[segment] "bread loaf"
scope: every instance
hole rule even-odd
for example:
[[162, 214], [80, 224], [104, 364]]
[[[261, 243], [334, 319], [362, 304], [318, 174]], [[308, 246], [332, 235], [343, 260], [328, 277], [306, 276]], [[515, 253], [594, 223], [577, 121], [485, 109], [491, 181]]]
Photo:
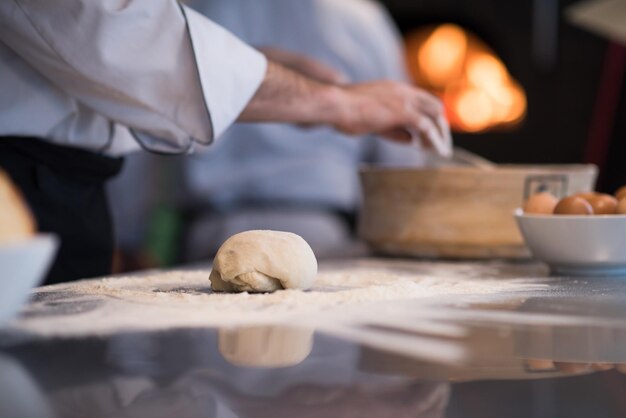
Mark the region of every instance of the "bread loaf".
[[34, 218], [24, 198], [10, 178], [4, 171], [0, 170], [0, 245], [26, 239], [33, 236], [36, 231], [36, 226]]

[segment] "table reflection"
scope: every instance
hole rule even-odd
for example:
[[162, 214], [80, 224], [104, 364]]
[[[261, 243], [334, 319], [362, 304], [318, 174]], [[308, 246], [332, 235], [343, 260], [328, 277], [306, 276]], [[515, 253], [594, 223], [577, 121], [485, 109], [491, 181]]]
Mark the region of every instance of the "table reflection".
[[16, 385], [5, 379], [0, 386], [13, 388], [13, 406], [36, 406], [45, 412], [38, 415], [23, 414], [14, 416], [69, 417], [276, 417], [284, 416], [315, 417], [323, 416], [336, 417], [370, 416], [377, 417], [433, 417], [454, 416], [455, 399], [451, 405], [451, 386], [466, 382], [510, 381], [515, 384], [568, 376], [589, 376], [626, 370], [626, 353], [620, 343], [624, 330], [550, 325], [514, 325], [490, 324], [485, 321], [467, 321], [465, 336], [456, 338], [468, 353], [464, 361], [456, 364], [436, 363], [387, 352], [314, 333], [310, 330], [287, 327], [251, 327], [219, 330], [199, 329], [180, 329], [163, 332], [126, 333], [104, 338], [91, 338], [32, 342], [6, 348], [0, 362], [0, 376], [15, 376], [16, 370], [22, 375], [16, 379], [30, 384]]
[[[311, 331], [272, 327], [255, 329], [227, 330], [183, 329], [160, 333], [127, 333], [104, 339], [59, 340], [42, 344], [33, 343], [7, 349], [7, 354], [28, 367], [33, 379], [42, 383], [44, 393], [56, 417], [103, 417], [107, 416], [142, 417], [269, 417], [286, 416], [317, 417], [322, 416], [345, 417], [359, 416], [402, 417], [443, 417], [449, 397], [449, 383], [417, 380], [412, 378], [370, 372], [360, 369], [361, 347], [333, 338], [313, 335]], [[251, 346], [257, 346], [262, 356], [252, 356]]]
[[43, 395], [38, 385], [31, 376], [20, 363], [11, 357], [0, 354], [0, 417], [7, 418], [50, 418], [54, 417], [51, 407]]

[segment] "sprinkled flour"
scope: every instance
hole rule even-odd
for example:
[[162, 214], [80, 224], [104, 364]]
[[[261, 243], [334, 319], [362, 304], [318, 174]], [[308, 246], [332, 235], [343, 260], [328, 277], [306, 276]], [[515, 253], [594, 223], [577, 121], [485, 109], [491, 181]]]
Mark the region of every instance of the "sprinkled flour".
[[319, 316], [337, 323], [352, 320], [367, 311], [370, 315], [388, 301], [410, 301], [416, 305], [444, 304], [453, 298], [461, 298], [471, 295], [487, 295], [537, 289], [543, 286], [532, 279], [522, 279], [507, 275], [506, 268], [501, 265], [477, 264], [427, 263], [383, 260], [352, 260], [323, 265], [311, 291], [285, 290], [269, 294], [221, 294], [211, 292], [209, 278], [210, 269], [192, 271], [184, 270], [150, 273], [140, 276], [117, 277], [82, 281], [39, 288], [34, 291], [32, 302], [23, 310], [23, 315], [12, 323], [12, 328], [44, 336], [63, 335], [101, 335], [127, 330], [155, 330], [176, 327], [226, 327], [246, 325], [305, 323], [317, 327], [324, 327], [315, 321]]

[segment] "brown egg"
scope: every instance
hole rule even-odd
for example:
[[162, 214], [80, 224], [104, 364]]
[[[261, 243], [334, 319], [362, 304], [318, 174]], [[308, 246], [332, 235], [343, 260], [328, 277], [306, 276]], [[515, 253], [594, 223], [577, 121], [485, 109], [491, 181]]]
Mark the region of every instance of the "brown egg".
[[586, 200], [588, 200], [599, 195], [599, 193], [591, 191], [592, 192], [585, 192], [577, 193], [572, 196], [575, 196], [580, 197]]
[[626, 197], [626, 185], [621, 187], [614, 193], [614, 195], [618, 201], [620, 201], [624, 198]]
[[592, 363], [591, 366], [592, 370], [601, 371], [607, 371], [613, 369], [615, 366], [613, 364], [609, 363]]
[[589, 215], [593, 214], [593, 210], [591, 205], [584, 199], [580, 197], [574, 196], [569, 196], [559, 201], [554, 210], [554, 214], [563, 215]]
[[623, 199], [619, 200], [617, 207], [615, 212], [618, 214], [626, 214], [626, 198], [621, 198]]
[[528, 198], [523, 207], [524, 213], [529, 214], [552, 214], [559, 200], [549, 192], [543, 192], [532, 195]]
[[532, 371], [555, 371], [555, 366], [553, 360], [539, 359], [526, 359], [524, 362], [527, 370]]
[[556, 368], [560, 371], [566, 373], [572, 373], [574, 374], [588, 372], [591, 368], [591, 363], [584, 363], [562, 362], [554, 362]]
[[599, 194], [597, 195], [586, 199], [592, 207], [594, 215], [600, 215], [615, 214], [618, 204], [618, 200], [611, 195], [603, 194]]

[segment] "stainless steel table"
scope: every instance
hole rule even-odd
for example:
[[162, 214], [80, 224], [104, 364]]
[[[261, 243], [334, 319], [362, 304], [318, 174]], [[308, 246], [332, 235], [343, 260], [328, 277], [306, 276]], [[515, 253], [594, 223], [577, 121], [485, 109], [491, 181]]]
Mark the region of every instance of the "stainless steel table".
[[[482, 273], [506, 282], [525, 278], [543, 286], [526, 290], [483, 295], [463, 294], [437, 301], [414, 312], [430, 326], [411, 328], [365, 323], [357, 328], [379, 332], [383, 339], [403, 341], [400, 349], [386, 349], [384, 344], [321, 331], [309, 334], [275, 325], [220, 328], [195, 326], [67, 337], [46, 337], [28, 334], [11, 327], [0, 331], [0, 417], [45, 417], [393, 417], [626, 417], [626, 342], [626, 278], [553, 278], [541, 265], [520, 263], [465, 263], [439, 263], [412, 261], [389, 261], [405, 269], [424, 274], [453, 268], [477, 279]], [[65, 316], [99, 307], [80, 305], [60, 293], [34, 294], [38, 315]], [[446, 356], [428, 355], [439, 349], [462, 354], [446, 361]], [[411, 318], [410, 305], [405, 302], [396, 304]], [[266, 353], [270, 344], [273, 350], [271, 356], [262, 360], [260, 353]]]

